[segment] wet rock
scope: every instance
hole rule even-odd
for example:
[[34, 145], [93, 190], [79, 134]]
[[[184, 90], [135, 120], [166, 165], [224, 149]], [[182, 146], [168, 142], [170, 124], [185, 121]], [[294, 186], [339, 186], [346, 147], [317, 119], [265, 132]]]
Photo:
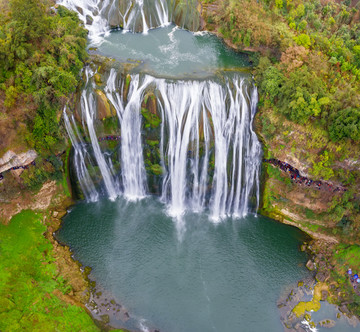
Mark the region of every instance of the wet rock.
[[307, 330], [301, 323], [297, 323], [294, 327], [294, 331], [301, 332], [307, 332]]
[[105, 95], [102, 91], [98, 90], [96, 90], [96, 93], [98, 97], [97, 100], [98, 118], [101, 120], [110, 117], [112, 117], [112, 115], [109, 103], [106, 96]]
[[320, 272], [316, 274], [316, 277], [315, 277], [317, 281], [322, 282], [326, 282], [324, 281], [328, 278], [327, 277], [326, 273], [322, 272]]
[[101, 77], [99, 73], [98, 73], [94, 75], [94, 79], [96, 84], [99, 85], [103, 84], [102, 83]]
[[75, 7], [79, 14], [83, 15], [83, 9], [81, 7], [77, 6], [75, 6]]
[[327, 320], [324, 320], [320, 322], [319, 323], [319, 324], [321, 327], [330, 328], [334, 327], [336, 325], [335, 321], [329, 319], [325, 319]]
[[121, 21], [120, 12], [118, 11], [112, 11], [110, 16], [109, 23], [109, 24], [111, 28], [115, 28], [119, 26]]
[[339, 310], [343, 313], [348, 315], [350, 312], [346, 305], [347, 304], [342, 304], [341, 306], [340, 304]]
[[311, 271], [315, 270], [316, 269], [316, 265], [315, 264], [312, 260], [308, 260], [308, 262], [306, 264], [306, 268]]
[[86, 24], [88, 25], [92, 25], [93, 21], [93, 19], [90, 15], [86, 15]]
[[109, 315], [105, 314], [106, 315], [102, 315], [100, 316], [103, 323], [108, 324], [110, 320]]

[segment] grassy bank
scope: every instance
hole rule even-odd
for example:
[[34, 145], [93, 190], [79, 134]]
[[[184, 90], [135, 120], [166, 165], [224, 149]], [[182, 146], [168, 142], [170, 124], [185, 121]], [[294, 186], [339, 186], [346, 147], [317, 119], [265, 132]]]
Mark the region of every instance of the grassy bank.
[[1, 254], [0, 267], [0, 329], [4, 331], [53, 331], [57, 330], [64, 331], [99, 331], [90, 317], [82, 307], [70, 304], [59, 298], [71, 293], [71, 287], [58, 272], [54, 257], [52, 245], [43, 235], [47, 227], [42, 223], [43, 215], [29, 210], [20, 213], [13, 217], [9, 225], [0, 225], [0, 250]]

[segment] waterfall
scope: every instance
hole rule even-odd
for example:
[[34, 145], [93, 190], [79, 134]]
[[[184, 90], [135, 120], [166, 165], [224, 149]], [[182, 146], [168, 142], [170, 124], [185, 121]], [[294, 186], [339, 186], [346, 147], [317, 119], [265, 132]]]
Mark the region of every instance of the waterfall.
[[[170, 205], [170, 214], [175, 215], [182, 215], [189, 206], [194, 210], [202, 210], [207, 202], [205, 198], [208, 186], [212, 188], [208, 202], [210, 206], [211, 216], [214, 221], [230, 216], [244, 217], [249, 212], [249, 198], [254, 191], [258, 203], [259, 186], [258, 179], [260, 166], [261, 146], [251, 127], [255, 111], [253, 102], [249, 99], [257, 97], [256, 88], [247, 84], [244, 79], [234, 74], [234, 78], [227, 78], [226, 83], [222, 85], [213, 81], [200, 82], [194, 81], [167, 83], [163, 80], [159, 80], [157, 86], [160, 92], [162, 101], [160, 105], [163, 119], [162, 128], [162, 142], [163, 160], [167, 159], [167, 163], [164, 162], [165, 172], [162, 190], [162, 199]], [[208, 175], [210, 170], [209, 160], [210, 156], [209, 147], [213, 143], [214, 170], [212, 183], [209, 183]], [[201, 143], [204, 147], [204, 154], [199, 153]], [[210, 131], [210, 121], [213, 125]], [[168, 137], [166, 144], [164, 137]], [[193, 184], [189, 189], [189, 182]], [[250, 96], [248, 89], [252, 90]]]
[[119, 188], [117, 180], [113, 175], [111, 169], [110, 164], [106, 161], [104, 153], [102, 153], [95, 130], [94, 121], [97, 113], [95, 100], [94, 93], [90, 87], [90, 82], [89, 78], [92, 77], [92, 73], [88, 67], [84, 69], [87, 79], [87, 85], [83, 91], [81, 97], [81, 107], [82, 111], [83, 119], [85, 119], [87, 128], [91, 142], [96, 161], [101, 173], [105, 186], [108, 196], [112, 201], [118, 196], [119, 192]]
[[111, 69], [105, 90], [108, 98], [116, 110], [120, 125], [121, 135], [121, 155], [122, 175], [123, 193], [126, 198], [133, 200], [144, 197], [146, 193], [146, 176], [142, 151], [141, 130], [141, 114], [139, 111], [141, 108], [141, 103], [144, 90], [151, 82], [152, 80], [149, 75], [140, 85], [139, 75], [133, 78], [130, 83], [126, 104], [123, 97], [116, 88], [116, 71]]
[[[261, 146], [252, 128], [257, 102], [257, 91], [250, 77], [242, 74], [230, 73], [221, 79], [193, 80], [179, 80], [173, 81], [140, 74], [126, 75], [118, 74], [114, 68], [110, 70], [104, 91], [118, 122], [118, 130], [121, 134], [118, 150], [120, 155], [117, 161], [121, 170], [117, 174], [110, 158], [106, 157], [108, 150], [99, 144], [95, 126], [101, 125], [102, 120], [97, 118], [95, 85], [92, 72], [86, 68], [87, 82], [81, 96], [81, 109], [83, 124], [91, 142], [92, 151], [108, 197], [113, 199], [120, 193], [130, 200], [142, 198], [149, 192], [147, 180], [151, 171], [145, 168], [144, 153], [144, 143], [149, 133], [145, 130], [142, 109], [146, 106], [145, 97], [151, 94], [156, 100], [156, 112], [161, 120], [158, 127], [151, 129], [151, 134], [160, 138], [158, 145], [160, 163], [163, 170], [161, 177], [161, 200], [167, 205], [169, 214], [175, 217], [180, 217], [187, 211], [199, 211], [208, 210], [212, 220], [218, 221], [229, 216], [243, 217], [250, 211], [256, 211], [259, 203], [259, 179], [261, 155]], [[90, 190], [83, 184], [91, 182], [80, 180], [89, 176], [84, 173], [76, 171], [85, 193]], [[81, 156], [83, 145], [73, 143], [77, 155]], [[66, 125], [70, 138], [75, 141], [70, 127]], [[69, 121], [65, 113], [65, 124]], [[79, 169], [85, 163], [79, 162]]]
[[[74, 156], [73, 158], [75, 171], [82, 191], [84, 195], [86, 200], [94, 202], [98, 200], [99, 196], [92, 181], [88, 171], [86, 160], [87, 160], [91, 167], [92, 166], [91, 161], [88, 154], [84, 144], [79, 133], [73, 116], [71, 116], [71, 123], [66, 111], [66, 107], [65, 106], [63, 113], [64, 120], [66, 129], [69, 135], [74, 151]], [[73, 129], [74, 126], [75, 132]]]
[[89, 38], [94, 45], [103, 41], [102, 37], [110, 32], [110, 28], [114, 28], [121, 27], [126, 31], [146, 33], [149, 29], [170, 24], [170, 16], [168, 8], [168, 4], [166, 0], [134, 0], [130, 1], [118, 0], [59, 0], [57, 3], [66, 7], [76, 12], [89, 32]]

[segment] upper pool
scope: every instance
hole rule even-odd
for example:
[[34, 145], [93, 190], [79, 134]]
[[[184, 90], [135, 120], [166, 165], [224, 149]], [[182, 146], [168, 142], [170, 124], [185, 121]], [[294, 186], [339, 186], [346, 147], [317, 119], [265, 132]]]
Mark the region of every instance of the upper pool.
[[168, 26], [151, 30], [147, 33], [133, 33], [120, 31], [114, 31], [104, 37], [96, 52], [102, 55], [110, 57], [122, 62], [138, 62], [140, 70], [155, 76], [179, 78], [194, 77], [198, 77], [202, 78], [212, 75], [218, 71], [229, 70], [238, 70], [251, 65], [247, 55], [233, 51], [222, 42], [219, 38], [212, 34], [206, 32], [196, 33], [181, 29], [173, 25]]

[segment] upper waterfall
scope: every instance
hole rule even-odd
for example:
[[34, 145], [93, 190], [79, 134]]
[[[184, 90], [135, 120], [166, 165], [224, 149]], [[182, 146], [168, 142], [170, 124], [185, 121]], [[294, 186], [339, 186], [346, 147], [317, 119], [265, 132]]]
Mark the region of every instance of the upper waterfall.
[[194, 30], [198, 29], [200, 22], [199, 14], [196, 7], [196, 0], [190, 0], [185, 3], [175, 0], [59, 0], [57, 5], [62, 5], [78, 13], [79, 18], [82, 20], [86, 28], [89, 32], [89, 38], [92, 44], [101, 44], [104, 36], [108, 35], [111, 28], [120, 28], [126, 31], [147, 33], [149, 29], [166, 26], [172, 22], [177, 24], [184, 28]]

